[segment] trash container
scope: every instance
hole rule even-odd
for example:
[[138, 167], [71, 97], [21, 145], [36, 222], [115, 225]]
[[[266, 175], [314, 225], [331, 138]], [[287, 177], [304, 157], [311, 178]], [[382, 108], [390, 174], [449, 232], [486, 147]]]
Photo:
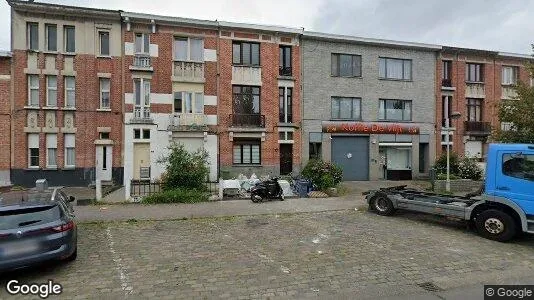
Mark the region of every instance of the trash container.
[[311, 190], [311, 183], [309, 180], [303, 179], [301, 179], [296, 181], [296, 191], [299, 197], [303, 198], [306, 197]]

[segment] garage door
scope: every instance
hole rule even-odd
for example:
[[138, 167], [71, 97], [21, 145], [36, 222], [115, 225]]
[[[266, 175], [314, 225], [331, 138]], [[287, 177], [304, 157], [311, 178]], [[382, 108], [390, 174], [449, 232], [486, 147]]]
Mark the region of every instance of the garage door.
[[343, 168], [343, 180], [347, 181], [364, 180], [369, 180], [369, 137], [332, 137], [332, 162]]

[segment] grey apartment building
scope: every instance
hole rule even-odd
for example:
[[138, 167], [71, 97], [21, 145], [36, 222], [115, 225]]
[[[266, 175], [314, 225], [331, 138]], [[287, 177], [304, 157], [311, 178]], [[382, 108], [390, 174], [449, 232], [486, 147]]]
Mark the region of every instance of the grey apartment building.
[[309, 32], [304, 32], [302, 39], [303, 118], [302, 125], [303, 137], [302, 154], [304, 166], [311, 158], [318, 158], [335, 163], [342, 167], [345, 180], [409, 179], [426, 176], [435, 156], [435, 93], [436, 59], [441, 47], [436, 45], [391, 41]]

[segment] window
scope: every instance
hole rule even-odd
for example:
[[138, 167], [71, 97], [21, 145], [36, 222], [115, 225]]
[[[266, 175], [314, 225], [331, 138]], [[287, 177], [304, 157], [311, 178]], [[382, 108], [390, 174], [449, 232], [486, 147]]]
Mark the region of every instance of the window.
[[32, 168], [39, 167], [39, 134], [28, 134], [28, 167]]
[[49, 51], [57, 51], [57, 26], [52, 24], [46, 24], [45, 26], [46, 32], [45, 30], [46, 36], [46, 50]]
[[150, 139], [150, 129], [143, 129], [142, 134], [143, 132], [143, 139]]
[[279, 122], [284, 123], [292, 123], [292, 88], [288, 87], [280, 87], [279, 90]]
[[321, 159], [322, 157], [322, 133], [320, 132], [310, 132], [309, 135], [309, 159]]
[[27, 43], [28, 49], [37, 51], [39, 48], [39, 37], [38, 39], [39, 33], [39, 27], [38, 23], [28, 23], [27, 26]]
[[74, 108], [75, 106], [75, 77], [70, 76], [66, 76], [68, 77], [65, 77], [65, 107], [70, 107]]
[[141, 137], [141, 130], [139, 129], [134, 129], [134, 139], [140, 139]]
[[204, 114], [204, 93], [182, 92], [174, 92], [174, 113], [187, 113]]
[[75, 135], [73, 134], [65, 134], [64, 136], [65, 152], [65, 167], [74, 167], [75, 165]]
[[331, 76], [348, 77], [357, 77], [361, 76], [361, 56], [357, 55], [339, 54], [331, 54]]
[[64, 38], [65, 52], [68, 53], [74, 53], [75, 51], [75, 27], [73, 26], [65, 26], [64, 29]]
[[109, 139], [110, 137], [110, 133], [108, 132], [100, 132], [99, 134], [99, 138], [102, 139]]
[[175, 38], [174, 43], [174, 59], [180, 61], [195, 61], [202, 62], [204, 59], [204, 47], [202, 39], [192, 38]]
[[135, 36], [135, 44], [134, 42], [135, 48], [135, 54], [148, 54], [149, 52], [149, 43], [150, 45], [149, 38], [149, 34], [145, 33], [136, 33]]
[[513, 85], [517, 83], [519, 72], [519, 68], [514, 66], [503, 66], [502, 69], [502, 85]]
[[235, 85], [233, 88], [233, 109], [235, 114], [260, 114], [260, 88], [252, 86], [239, 86]]
[[476, 122], [480, 122], [482, 119], [481, 112], [482, 114], [482, 103], [481, 99], [476, 99], [468, 98], [467, 101], [467, 120], [469, 121]]
[[336, 97], [332, 97], [331, 108], [331, 115], [332, 119], [361, 119], [361, 98], [350, 98]]
[[134, 114], [136, 118], [150, 118], [150, 100], [151, 84], [150, 80], [137, 78], [134, 81], [134, 93], [135, 105]]
[[481, 64], [467, 63], [466, 66], [466, 71], [465, 80], [468, 82], [482, 82], [484, 81], [483, 70], [483, 65]]
[[[452, 96], [442, 96], [442, 110], [443, 114], [442, 121], [442, 126], [444, 127], [448, 127], [452, 126], [451, 124], [451, 120], [449, 116], [451, 115], [452, 111]], [[448, 124], [446, 124], [446, 121], [448, 118], [449, 120]]]
[[46, 164], [47, 168], [53, 168], [57, 167], [57, 134], [47, 134], [46, 137]]
[[240, 142], [235, 142], [233, 148], [233, 164], [261, 164], [261, 145], [259, 141], [242, 141]]
[[412, 61], [405, 59], [383, 58], [379, 58], [379, 77], [384, 79], [407, 80], [412, 80]]
[[512, 177], [526, 180], [530, 181], [534, 181], [534, 154], [526, 154], [518, 153], [516, 154], [503, 154], [503, 162], [502, 169], [504, 175]]
[[182, 113], [182, 98], [183, 92], [174, 92], [174, 112], [177, 113]]
[[412, 102], [409, 100], [389, 100], [391, 99], [385, 100], [381, 99], [379, 106], [379, 119], [382, 120], [407, 121], [411, 121], [412, 117]]
[[99, 38], [99, 45], [100, 55], [105, 56], [109, 56], [110, 54], [110, 32], [108, 31], [100, 31], [98, 32]]
[[50, 107], [56, 107], [57, 105], [57, 77], [55, 76], [46, 76], [47, 86], [47, 106]]
[[452, 65], [452, 61], [444, 60], [443, 62], [442, 79], [451, 79]]
[[289, 141], [293, 140], [294, 133], [292, 132], [294, 131], [279, 131], [279, 141]]
[[102, 148], [102, 168], [103, 170], [107, 170], [107, 148], [109, 148], [105, 146], [103, 147]]
[[292, 76], [292, 56], [291, 52], [292, 48], [291, 46], [281, 45], [279, 48], [279, 75], [282, 76]]
[[31, 106], [39, 106], [39, 76], [37, 75], [28, 75], [28, 105]]
[[233, 65], [241, 65], [260, 66], [260, 44], [247, 42], [233, 42]]
[[108, 78], [100, 78], [100, 108], [103, 109], [110, 109], [110, 79]]

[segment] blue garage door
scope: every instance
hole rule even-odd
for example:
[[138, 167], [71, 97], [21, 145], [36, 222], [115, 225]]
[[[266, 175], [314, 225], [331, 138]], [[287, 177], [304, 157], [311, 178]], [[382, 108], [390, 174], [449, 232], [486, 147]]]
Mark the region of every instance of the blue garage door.
[[348, 181], [369, 180], [369, 137], [332, 137], [332, 162], [343, 168], [343, 180]]

